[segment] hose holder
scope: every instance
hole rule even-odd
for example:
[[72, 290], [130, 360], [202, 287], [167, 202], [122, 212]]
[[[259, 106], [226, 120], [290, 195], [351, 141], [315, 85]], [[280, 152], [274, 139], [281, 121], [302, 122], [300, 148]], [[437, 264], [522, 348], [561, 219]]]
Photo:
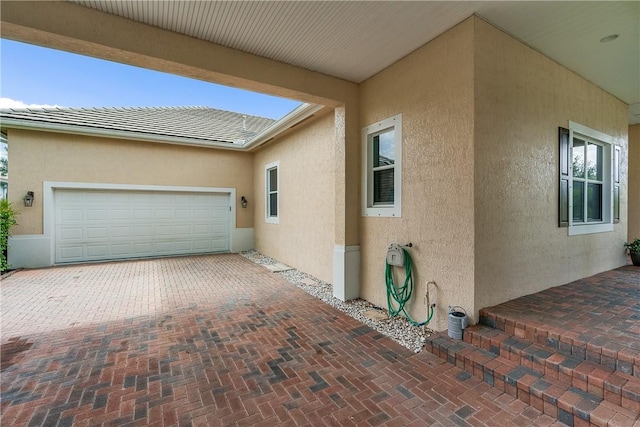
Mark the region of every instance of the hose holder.
[[411, 242], [405, 245], [395, 244], [391, 244], [388, 248], [386, 259], [386, 263], [392, 266], [403, 267], [405, 264], [405, 252], [404, 247], [409, 247], [409, 248], [413, 246]]
[[404, 266], [405, 262], [405, 258], [403, 248], [397, 244], [393, 244], [389, 246], [386, 257], [386, 262], [388, 265], [400, 267]]
[[[407, 319], [410, 324], [414, 326], [425, 326], [430, 322], [434, 314], [435, 304], [427, 304], [427, 319], [422, 322], [415, 321], [406, 310], [405, 306], [411, 298], [413, 291], [413, 278], [412, 267], [413, 263], [411, 255], [405, 248], [410, 248], [414, 246], [411, 242], [405, 245], [391, 244], [388, 248], [385, 270], [385, 280], [387, 295], [387, 304], [389, 315], [392, 319], [402, 313]], [[404, 279], [402, 283], [396, 284], [394, 277], [394, 267], [404, 267]], [[428, 300], [428, 291], [426, 297]]]

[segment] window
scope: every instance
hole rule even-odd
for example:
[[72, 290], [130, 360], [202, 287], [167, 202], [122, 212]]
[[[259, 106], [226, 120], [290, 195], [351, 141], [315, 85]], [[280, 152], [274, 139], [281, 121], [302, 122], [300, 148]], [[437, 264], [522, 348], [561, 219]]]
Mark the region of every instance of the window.
[[279, 161], [266, 165], [265, 169], [266, 173], [265, 175], [266, 191], [266, 223], [279, 223], [279, 190], [278, 186], [279, 176]]
[[619, 217], [619, 164], [618, 148], [613, 146], [611, 137], [576, 123], [570, 122], [569, 129], [560, 128], [560, 178], [559, 223], [561, 227], [569, 227], [569, 235], [574, 235], [609, 231], [613, 231], [613, 224]]
[[362, 212], [364, 216], [401, 217], [402, 139], [402, 120], [400, 114], [363, 128], [362, 132], [363, 144], [363, 189]]

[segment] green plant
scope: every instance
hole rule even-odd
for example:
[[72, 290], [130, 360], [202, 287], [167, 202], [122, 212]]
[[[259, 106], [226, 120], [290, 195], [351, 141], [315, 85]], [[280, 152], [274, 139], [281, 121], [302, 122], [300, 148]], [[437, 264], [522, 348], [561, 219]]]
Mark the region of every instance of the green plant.
[[7, 261], [8, 238], [10, 235], [10, 228], [18, 223], [16, 219], [18, 213], [14, 208], [12, 204], [5, 199], [1, 199], [0, 202], [0, 273], [8, 270], [10, 266]]
[[632, 242], [624, 243], [625, 248], [630, 252], [633, 252], [640, 253], [640, 238], [635, 238]]

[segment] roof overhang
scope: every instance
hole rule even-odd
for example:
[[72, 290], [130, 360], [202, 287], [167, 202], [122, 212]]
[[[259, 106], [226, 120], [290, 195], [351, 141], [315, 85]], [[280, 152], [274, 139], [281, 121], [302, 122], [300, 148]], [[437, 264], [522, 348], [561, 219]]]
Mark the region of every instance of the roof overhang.
[[318, 104], [314, 104], [304, 103], [268, 127], [243, 145], [243, 149], [251, 150], [255, 149], [264, 144], [271, 141], [293, 128], [308, 120], [312, 119], [318, 113], [326, 107]]

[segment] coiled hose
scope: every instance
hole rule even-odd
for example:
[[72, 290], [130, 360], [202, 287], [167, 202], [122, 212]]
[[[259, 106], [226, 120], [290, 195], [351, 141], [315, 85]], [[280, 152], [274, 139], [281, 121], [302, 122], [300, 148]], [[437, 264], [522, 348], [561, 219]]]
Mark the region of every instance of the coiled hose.
[[[391, 318], [395, 317], [402, 312], [412, 326], [423, 326], [429, 323], [434, 314], [434, 305], [429, 305], [428, 309], [429, 311], [428, 318], [423, 322], [418, 322], [413, 319], [405, 309], [405, 305], [410, 299], [413, 292], [412, 259], [409, 253], [406, 249], [402, 248], [404, 259], [405, 278], [402, 286], [396, 286], [393, 273], [393, 267], [387, 261], [385, 273], [387, 295], [388, 311]], [[392, 299], [398, 304], [398, 308], [393, 307]]]

